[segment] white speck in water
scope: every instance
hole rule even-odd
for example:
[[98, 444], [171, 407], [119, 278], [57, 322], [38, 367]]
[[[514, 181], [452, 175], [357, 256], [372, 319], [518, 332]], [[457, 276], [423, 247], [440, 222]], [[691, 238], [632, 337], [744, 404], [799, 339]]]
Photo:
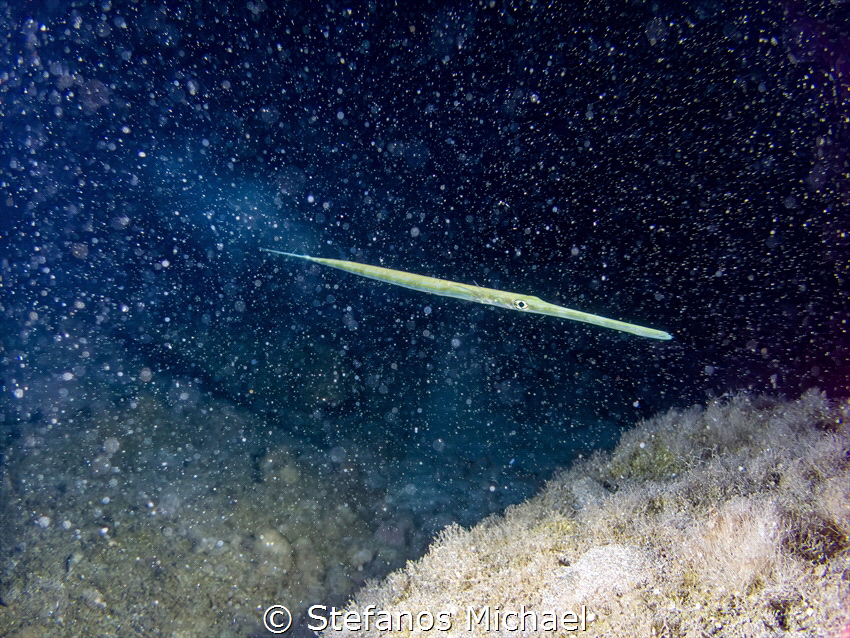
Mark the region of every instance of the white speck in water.
[[120, 444], [117, 438], [109, 437], [104, 440], [103, 447], [104, 451], [106, 455], [111, 456], [115, 454], [120, 448]]

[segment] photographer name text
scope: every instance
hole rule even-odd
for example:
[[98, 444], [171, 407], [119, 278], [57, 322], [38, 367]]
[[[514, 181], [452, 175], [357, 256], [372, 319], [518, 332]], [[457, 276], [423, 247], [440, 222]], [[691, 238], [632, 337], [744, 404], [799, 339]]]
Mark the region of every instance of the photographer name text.
[[586, 606], [582, 605], [578, 611], [563, 612], [530, 610], [524, 605], [517, 609], [503, 609], [489, 606], [469, 607], [458, 617], [449, 611], [381, 611], [374, 605], [370, 605], [359, 611], [340, 609], [323, 605], [313, 605], [307, 611], [309, 621], [308, 628], [314, 631], [394, 631], [445, 632], [455, 629], [490, 632], [525, 632], [530, 631], [553, 632], [579, 632], [587, 630], [587, 624], [595, 619], [595, 615], [587, 612]]

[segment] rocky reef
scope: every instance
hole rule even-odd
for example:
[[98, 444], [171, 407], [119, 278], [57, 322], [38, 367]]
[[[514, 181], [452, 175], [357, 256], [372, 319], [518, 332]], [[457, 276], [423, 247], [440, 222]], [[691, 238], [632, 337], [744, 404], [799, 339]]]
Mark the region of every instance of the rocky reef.
[[470, 529], [447, 527], [424, 558], [360, 591], [352, 605], [335, 618], [317, 613], [314, 627], [329, 623], [323, 635], [386, 635], [388, 626], [398, 635], [424, 635], [434, 632], [445, 635], [564, 635], [583, 629], [591, 636], [775, 636], [787, 633], [835, 637], [850, 620], [850, 446], [850, 405], [831, 403], [813, 390], [793, 403], [741, 395], [700, 408], [664, 413], [627, 432], [613, 453], [599, 453], [581, 461], [552, 480], [538, 496]]

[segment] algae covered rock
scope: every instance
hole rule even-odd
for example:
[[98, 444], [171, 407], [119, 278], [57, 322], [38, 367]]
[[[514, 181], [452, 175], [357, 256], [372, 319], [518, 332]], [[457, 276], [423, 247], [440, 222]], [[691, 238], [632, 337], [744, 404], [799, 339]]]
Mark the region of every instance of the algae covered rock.
[[[594, 455], [554, 478], [538, 496], [468, 530], [454, 526], [444, 531], [422, 559], [359, 592], [341, 619], [359, 620], [359, 629], [324, 630], [323, 635], [382, 635], [373, 620], [384, 613], [402, 634], [424, 634], [422, 623], [433, 617], [450, 621], [440, 635], [567, 635], [575, 631], [596, 635], [637, 636], [773, 636], [788, 632], [830, 637], [850, 621], [850, 591], [845, 580], [850, 566], [850, 520], [847, 496], [850, 483], [849, 405], [831, 403], [815, 391], [789, 402], [743, 395], [702, 408], [669, 412], [644, 422], [625, 434], [613, 453]], [[362, 626], [367, 613], [372, 613], [372, 628]]]

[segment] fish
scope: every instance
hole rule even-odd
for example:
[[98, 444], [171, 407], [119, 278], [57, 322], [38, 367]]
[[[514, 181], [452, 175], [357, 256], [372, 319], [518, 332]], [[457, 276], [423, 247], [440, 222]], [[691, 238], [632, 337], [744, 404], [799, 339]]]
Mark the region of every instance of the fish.
[[343, 260], [317, 257], [286, 252], [261, 247], [260, 251], [302, 259], [355, 274], [364, 277], [422, 292], [500, 307], [521, 312], [545, 315], [581, 322], [624, 332], [647, 338], [666, 341], [674, 338], [667, 332], [564, 307], [546, 302], [535, 296], [526, 295], [441, 279], [378, 266]]

